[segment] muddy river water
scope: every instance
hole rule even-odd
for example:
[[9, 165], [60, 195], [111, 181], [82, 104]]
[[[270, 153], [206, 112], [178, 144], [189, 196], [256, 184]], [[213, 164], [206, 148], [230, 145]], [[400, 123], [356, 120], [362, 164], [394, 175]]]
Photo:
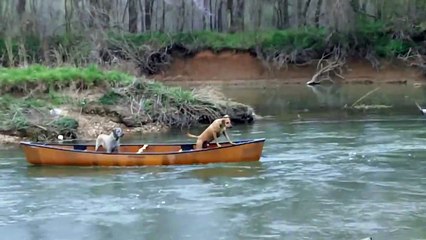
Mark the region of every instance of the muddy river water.
[[[230, 132], [233, 139], [266, 137], [267, 141], [261, 161], [256, 163], [127, 168], [34, 167], [26, 163], [19, 149], [0, 150], [0, 239], [38, 240], [77, 239], [106, 240], [115, 239], [360, 239], [370, 236], [375, 240], [398, 239], [426, 239], [426, 118], [417, 111], [413, 101], [426, 105], [425, 90], [407, 85], [355, 85], [311, 88], [304, 85], [286, 85], [255, 83], [244, 85], [227, 85], [222, 88], [228, 97], [251, 105], [265, 118], [250, 126], [237, 126]], [[364, 100], [366, 104], [385, 105], [393, 108], [366, 112], [343, 111], [344, 104], [349, 106], [368, 91], [377, 87], [381, 88]], [[124, 141], [138, 141], [142, 139], [153, 142], [188, 141], [179, 130], [165, 134], [151, 134], [129, 138]]]

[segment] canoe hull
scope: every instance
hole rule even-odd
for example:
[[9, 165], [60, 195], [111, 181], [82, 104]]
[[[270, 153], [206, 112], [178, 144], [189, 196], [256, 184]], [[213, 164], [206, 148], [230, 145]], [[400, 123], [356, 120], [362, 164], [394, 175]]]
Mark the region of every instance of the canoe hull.
[[[21, 143], [27, 161], [34, 165], [60, 165], [83, 166], [136, 166], [159, 165], [205, 164], [209, 163], [230, 162], [242, 162], [257, 161], [260, 159], [264, 144], [265, 139], [246, 141], [235, 145], [221, 144], [225, 146], [218, 148], [217, 147], [200, 150], [195, 150], [179, 152], [175, 151], [159, 152], [150, 152], [139, 154], [128, 152], [113, 153], [97, 152], [90, 150], [75, 150], [71, 148], [66, 148], [59, 145], [48, 145], [29, 143]], [[163, 148], [167, 150], [175, 148], [180, 145], [152, 145], [151, 149], [159, 149]], [[141, 145], [123, 145], [123, 149], [137, 149]]]

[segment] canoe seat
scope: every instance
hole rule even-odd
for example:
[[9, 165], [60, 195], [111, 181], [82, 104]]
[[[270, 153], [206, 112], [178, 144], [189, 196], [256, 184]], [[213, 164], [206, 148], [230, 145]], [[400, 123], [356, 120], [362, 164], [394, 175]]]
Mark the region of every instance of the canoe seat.
[[184, 144], [186, 145], [181, 145], [181, 150], [184, 151], [189, 151], [194, 149], [194, 148], [193, 144]]
[[78, 150], [85, 151], [87, 148], [87, 146], [85, 145], [74, 145], [74, 150]]

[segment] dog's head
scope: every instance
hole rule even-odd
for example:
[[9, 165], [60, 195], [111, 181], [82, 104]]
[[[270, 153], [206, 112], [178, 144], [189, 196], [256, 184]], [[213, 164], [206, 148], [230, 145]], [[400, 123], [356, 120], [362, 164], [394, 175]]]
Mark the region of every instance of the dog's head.
[[226, 127], [227, 128], [232, 128], [232, 125], [229, 115], [224, 115], [222, 119], [221, 126], [222, 128]]
[[112, 131], [113, 134], [115, 139], [117, 140], [122, 137], [123, 137], [124, 133], [121, 128], [114, 128]]

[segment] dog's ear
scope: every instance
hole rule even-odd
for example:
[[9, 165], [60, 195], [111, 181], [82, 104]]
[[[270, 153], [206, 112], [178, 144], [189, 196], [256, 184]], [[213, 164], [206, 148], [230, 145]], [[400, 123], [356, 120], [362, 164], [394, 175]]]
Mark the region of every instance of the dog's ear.
[[225, 127], [225, 119], [222, 119], [220, 126], [221, 128]]

